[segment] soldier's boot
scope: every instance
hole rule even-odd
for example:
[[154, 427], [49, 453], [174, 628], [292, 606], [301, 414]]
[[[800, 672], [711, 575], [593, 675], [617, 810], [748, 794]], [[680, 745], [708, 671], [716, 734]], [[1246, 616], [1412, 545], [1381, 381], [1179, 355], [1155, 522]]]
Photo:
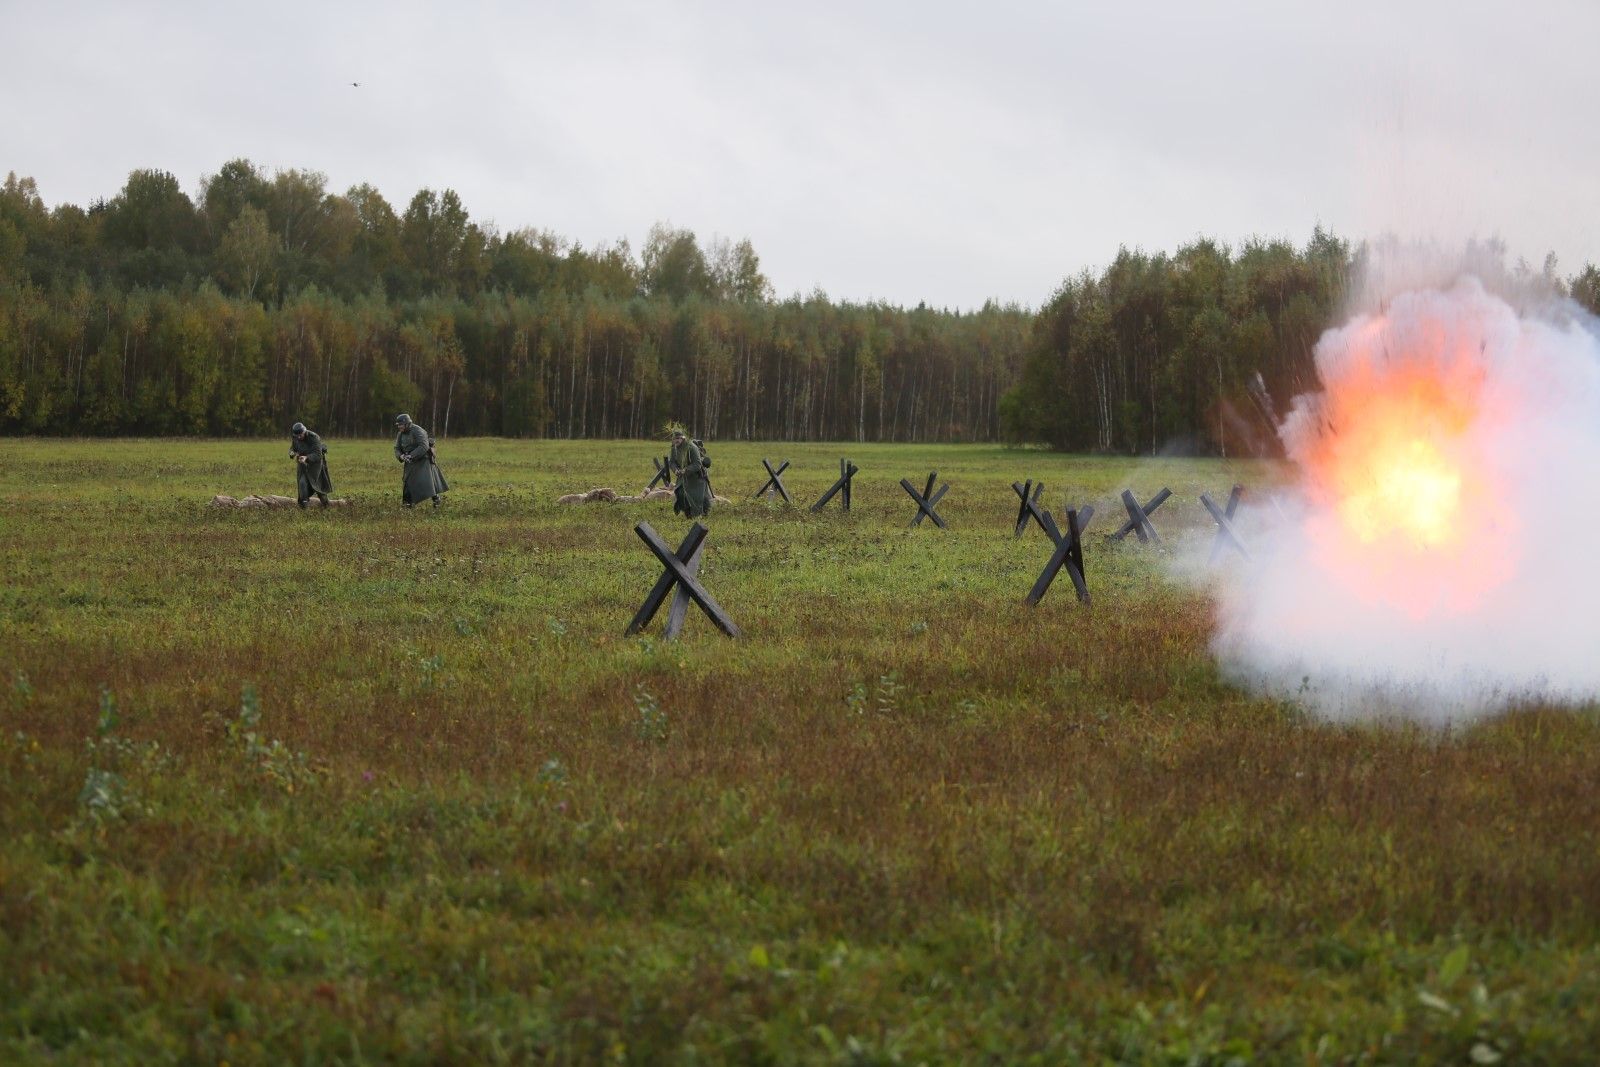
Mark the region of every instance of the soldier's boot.
[[329, 503], [327, 495], [319, 492], [316, 495], [324, 507], [327, 507]]
[[307, 507], [307, 498], [298, 498], [298, 504], [299, 508], [304, 509]]
[[437, 508], [441, 506], [441, 501], [439, 495], [435, 495], [431, 498], [433, 507]]

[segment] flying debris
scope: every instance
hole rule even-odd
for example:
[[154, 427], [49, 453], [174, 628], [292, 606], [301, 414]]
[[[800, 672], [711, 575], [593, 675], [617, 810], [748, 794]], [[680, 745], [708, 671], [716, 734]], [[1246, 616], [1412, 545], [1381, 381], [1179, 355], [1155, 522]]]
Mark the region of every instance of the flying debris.
[[1277, 421], [1273, 402], [1267, 390], [1262, 374], [1258, 371], [1253, 375], [1253, 380], [1247, 387], [1249, 395], [1270, 432], [1277, 433]]

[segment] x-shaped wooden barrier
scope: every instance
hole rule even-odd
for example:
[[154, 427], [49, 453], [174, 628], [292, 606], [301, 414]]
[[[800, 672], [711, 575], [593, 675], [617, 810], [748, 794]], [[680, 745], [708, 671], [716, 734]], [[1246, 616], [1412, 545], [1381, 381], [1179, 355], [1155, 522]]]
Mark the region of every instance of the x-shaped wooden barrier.
[[741, 637], [742, 632], [697, 580], [707, 529], [704, 525], [695, 522], [675, 554], [647, 523], [639, 522], [634, 530], [665, 568], [625, 631], [626, 636], [635, 634], [649, 624], [669, 592], [676, 590], [665, 633], [667, 639], [676, 639], [685, 621], [689, 603], [692, 599], [720, 630], [731, 637]]
[[1024, 483], [1012, 482], [1011, 486], [1020, 499], [1019, 509], [1015, 525], [1015, 537], [1020, 538], [1026, 531], [1030, 520], [1037, 520], [1038, 507], [1044, 488], [1044, 482], [1035, 483], [1030, 479]]
[[763, 458], [761, 462], [768, 473], [769, 477], [766, 483], [754, 493], [754, 498], [759, 498], [765, 493], [770, 495], [771, 491], [775, 490], [782, 498], [786, 504], [793, 504], [791, 499], [781, 480], [781, 475], [791, 464], [785, 459], [775, 471], [769, 461]]
[[859, 468], [847, 459], [841, 459], [840, 464], [841, 473], [839, 478], [818, 500], [810, 509], [814, 512], [820, 511], [836, 494], [841, 494], [841, 505], [843, 510], [849, 511], [851, 504], [851, 480], [855, 474], [859, 472]]
[[1026, 602], [1031, 606], [1036, 606], [1048, 590], [1059, 571], [1065, 567], [1074, 586], [1080, 603], [1091, 603], [1085, 579], [1081, 537], [1082, 531], [1092, 517], [1094, 509], [1086, 507], [1081, 526], [1079, 511], [1069, 508], [1066, 513], [1067, 531], [1063, 535], [1047, 510], [1038, 512], [1036, 516], [1055, 544], [1051, 558], [1027, 597]]
[[1201, 493], [1200, 500], [1217, 524], [1218, 529], [1210, 554], [1209, 563], [1215, 564], [1225, 548], [1231, 546], [1248, 562], [1251, 557], [1231, 523], [1243, 493], [1243, 487], [1237, 484], [1233, 486], [1225, 509], [1219, 509], [1207, 494]]
[[1152, 542], [1160, 544], [1160, 539], [1148, 518], [1171, 494], [1169, 489], [1164, 488], [1141, 507], [1130, 490], [1124, 490], [1121, 497], [1129, 518], [1110, 538], [1121, 541], [1130, 533], [1136, 533], [1141, 543]]
[[646, 490], [652, 489], [659, 483], [666, 487], [671, 484], [670, 456], [659, 459], [652, 457], [652, 461], [656, 469], [655, 474], [647, 485]]
[[[1020, 509], [1023, 517], [1018, 523], [1025, 532], [1028, 521], [1038, 525], [1054, 543], [1059, 543], [1062, 536], [1058, 525], [1050, 512], [1039, 504], [1038, 492], [1024, 498]], [[1096, 511], [1091, 504], [1077, 510], [1080, 533], [1085, 533]], [[1019, 488], [1014, 482], [1014, 488]]]
[[937, 471], [930, 473], [925, 490], [919, 494], [913, 485], [905, 477], [900, 480], [901, 487], [911, 496], [918, 506], [918, 512], [910, 524], [912, 527], [920, 525], [924, 518], [930, 518], [940, 529], [948, 529], [947, 524], [937, 513], [935, 509], [938, 503], [949, 490], [948, 484], [940, 486], [936, 494], [933, 488], [937, 480]]

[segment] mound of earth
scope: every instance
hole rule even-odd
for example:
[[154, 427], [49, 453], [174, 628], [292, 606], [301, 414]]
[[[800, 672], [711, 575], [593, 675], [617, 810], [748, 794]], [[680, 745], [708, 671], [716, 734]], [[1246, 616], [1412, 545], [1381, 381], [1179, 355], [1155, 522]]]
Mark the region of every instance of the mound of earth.
[[[279, 495], [253, 495], [237, 498], [219, 493], [211, 499], [209, 506], [216, 508], [292, 508], [297, 506], [296, 499]], [[327, 507], [350, 507], [350, 501], [343, 498], [330, 498], [327, 503]], [[320, 499], [313, 497], [306, 502], [309, 508], [319, 508], [323, 506]]]
[[[675, 495], [673, 490], [664, 488], [647, 489], [638, 495], [619, 495], [615, 490], [608, 487], [598, 487], [582, 493], [570, 493], [557, 498], [557, 504], [577, 504], [599, 502], [673, 501]], [[714, 503], [729, 503], [726, 497], [714, 496]]]

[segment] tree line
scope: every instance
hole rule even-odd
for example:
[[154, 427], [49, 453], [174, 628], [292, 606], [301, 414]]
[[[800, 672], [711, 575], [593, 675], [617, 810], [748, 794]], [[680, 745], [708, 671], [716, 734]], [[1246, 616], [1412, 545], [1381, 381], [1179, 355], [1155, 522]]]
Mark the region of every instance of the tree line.
[[[544, 230], [501, 231], [473, 221], [454, 191], [420, 190], [399, 213], [369, 184], [333, 193], [320, 173], [290, 169], [271, 173], [238, 159], [203, 178], [193, 199], [169, 172], [136, 170], [112, 199], [47, 209], [33, 180], [9, 174], [0, 193], [0, 433], [231, 435], [279, 432], [297, 418], [333, 435], [387, 434], [395, 412], [406, 409], [437, 434], [638, 438], [677, 418], [707, 438], [894, 441], [1035, 441], [1065, 448], [1141, 453], [1178, 441], [1209, 451], [1258, 433], [1261, 398], [1286, 397], [1312, 384], [1311, 345], [1336, 312], [1363, 251], [1318, 230], [1304, 248], [1253, 240], [1237, 250], [1200, 239], [1169, 255], [1125, 251], [1104, 271], [1071, 277], [1039, 311], [991, 302], [974, 312], [830, 300], [822, 293], [777, 299], [748, 240], [701, 242], [692, 232], [657, 224], [636, 256], [626, 239], [587, 248]], [[1570, 284], [1575, 296], [1600, 296], [1593, 267]]]
[[[1294, 397], [1319, 387], [1313, 355], [1317, 340], [1349, 307], [1371, 259], [1397, 263], [1416, 253], [1404, 247], [1354, 246], [1318, 227], [1302, 249], [1283, 241], [1251, 240], [1235, 251], [1213, 241], [1199, 238], [1170, 255], [1122, 251], [1104, 271], [1070, 277], [1035, 317], [1019, 383], [1002, 400], [1002, 425], [1007, 438], [1048, 443], [1057, 449], [1150, 454], [1166, 450], [1229, 454], [1277, 454], [1276, 426]], [[1521, 260], [1509, 264], [1503, 242], [1470, 242], [1460, 254], [1463, 265], [1493, 290], [1526, 307], [1568, 295], [1591, 314], [1600, 314], [1600, 272], [1592, 263], [1572, 279], [1560, 278], [1553, 255], [1537, 271]]]
[[829, 301], [822, 293], [776, 300], [749, 241], [700, 241], [689, 231], [656, 225], [637, 257], [625, 240], [588, 249], [545, 231], [501, 233], [472, 221], [456, 193], [421, 190], [399, 214], [370, 185], [332, 194], [321, 174], [291, 170], [269, 175], [241, 159], [204, 178], [194, 200], [170, 173], [137, 170], [111, 200], [47, 210], [33, 181], [9, 176], [0, 194], [0, 432], [111, 434], [244, 434], [274, 432], [297, 418], [337, 434], [385, 433], [396, 411], [409, 410], [437, 433], [583, 437], [652, 435], [669, 419], [682, 420], [706, 437], [889, 440], [992, 440], [999, 434], [1000, 395], [1016, 377], [1032, 315], [1018, 307], [992, 304], [974, 313]]

